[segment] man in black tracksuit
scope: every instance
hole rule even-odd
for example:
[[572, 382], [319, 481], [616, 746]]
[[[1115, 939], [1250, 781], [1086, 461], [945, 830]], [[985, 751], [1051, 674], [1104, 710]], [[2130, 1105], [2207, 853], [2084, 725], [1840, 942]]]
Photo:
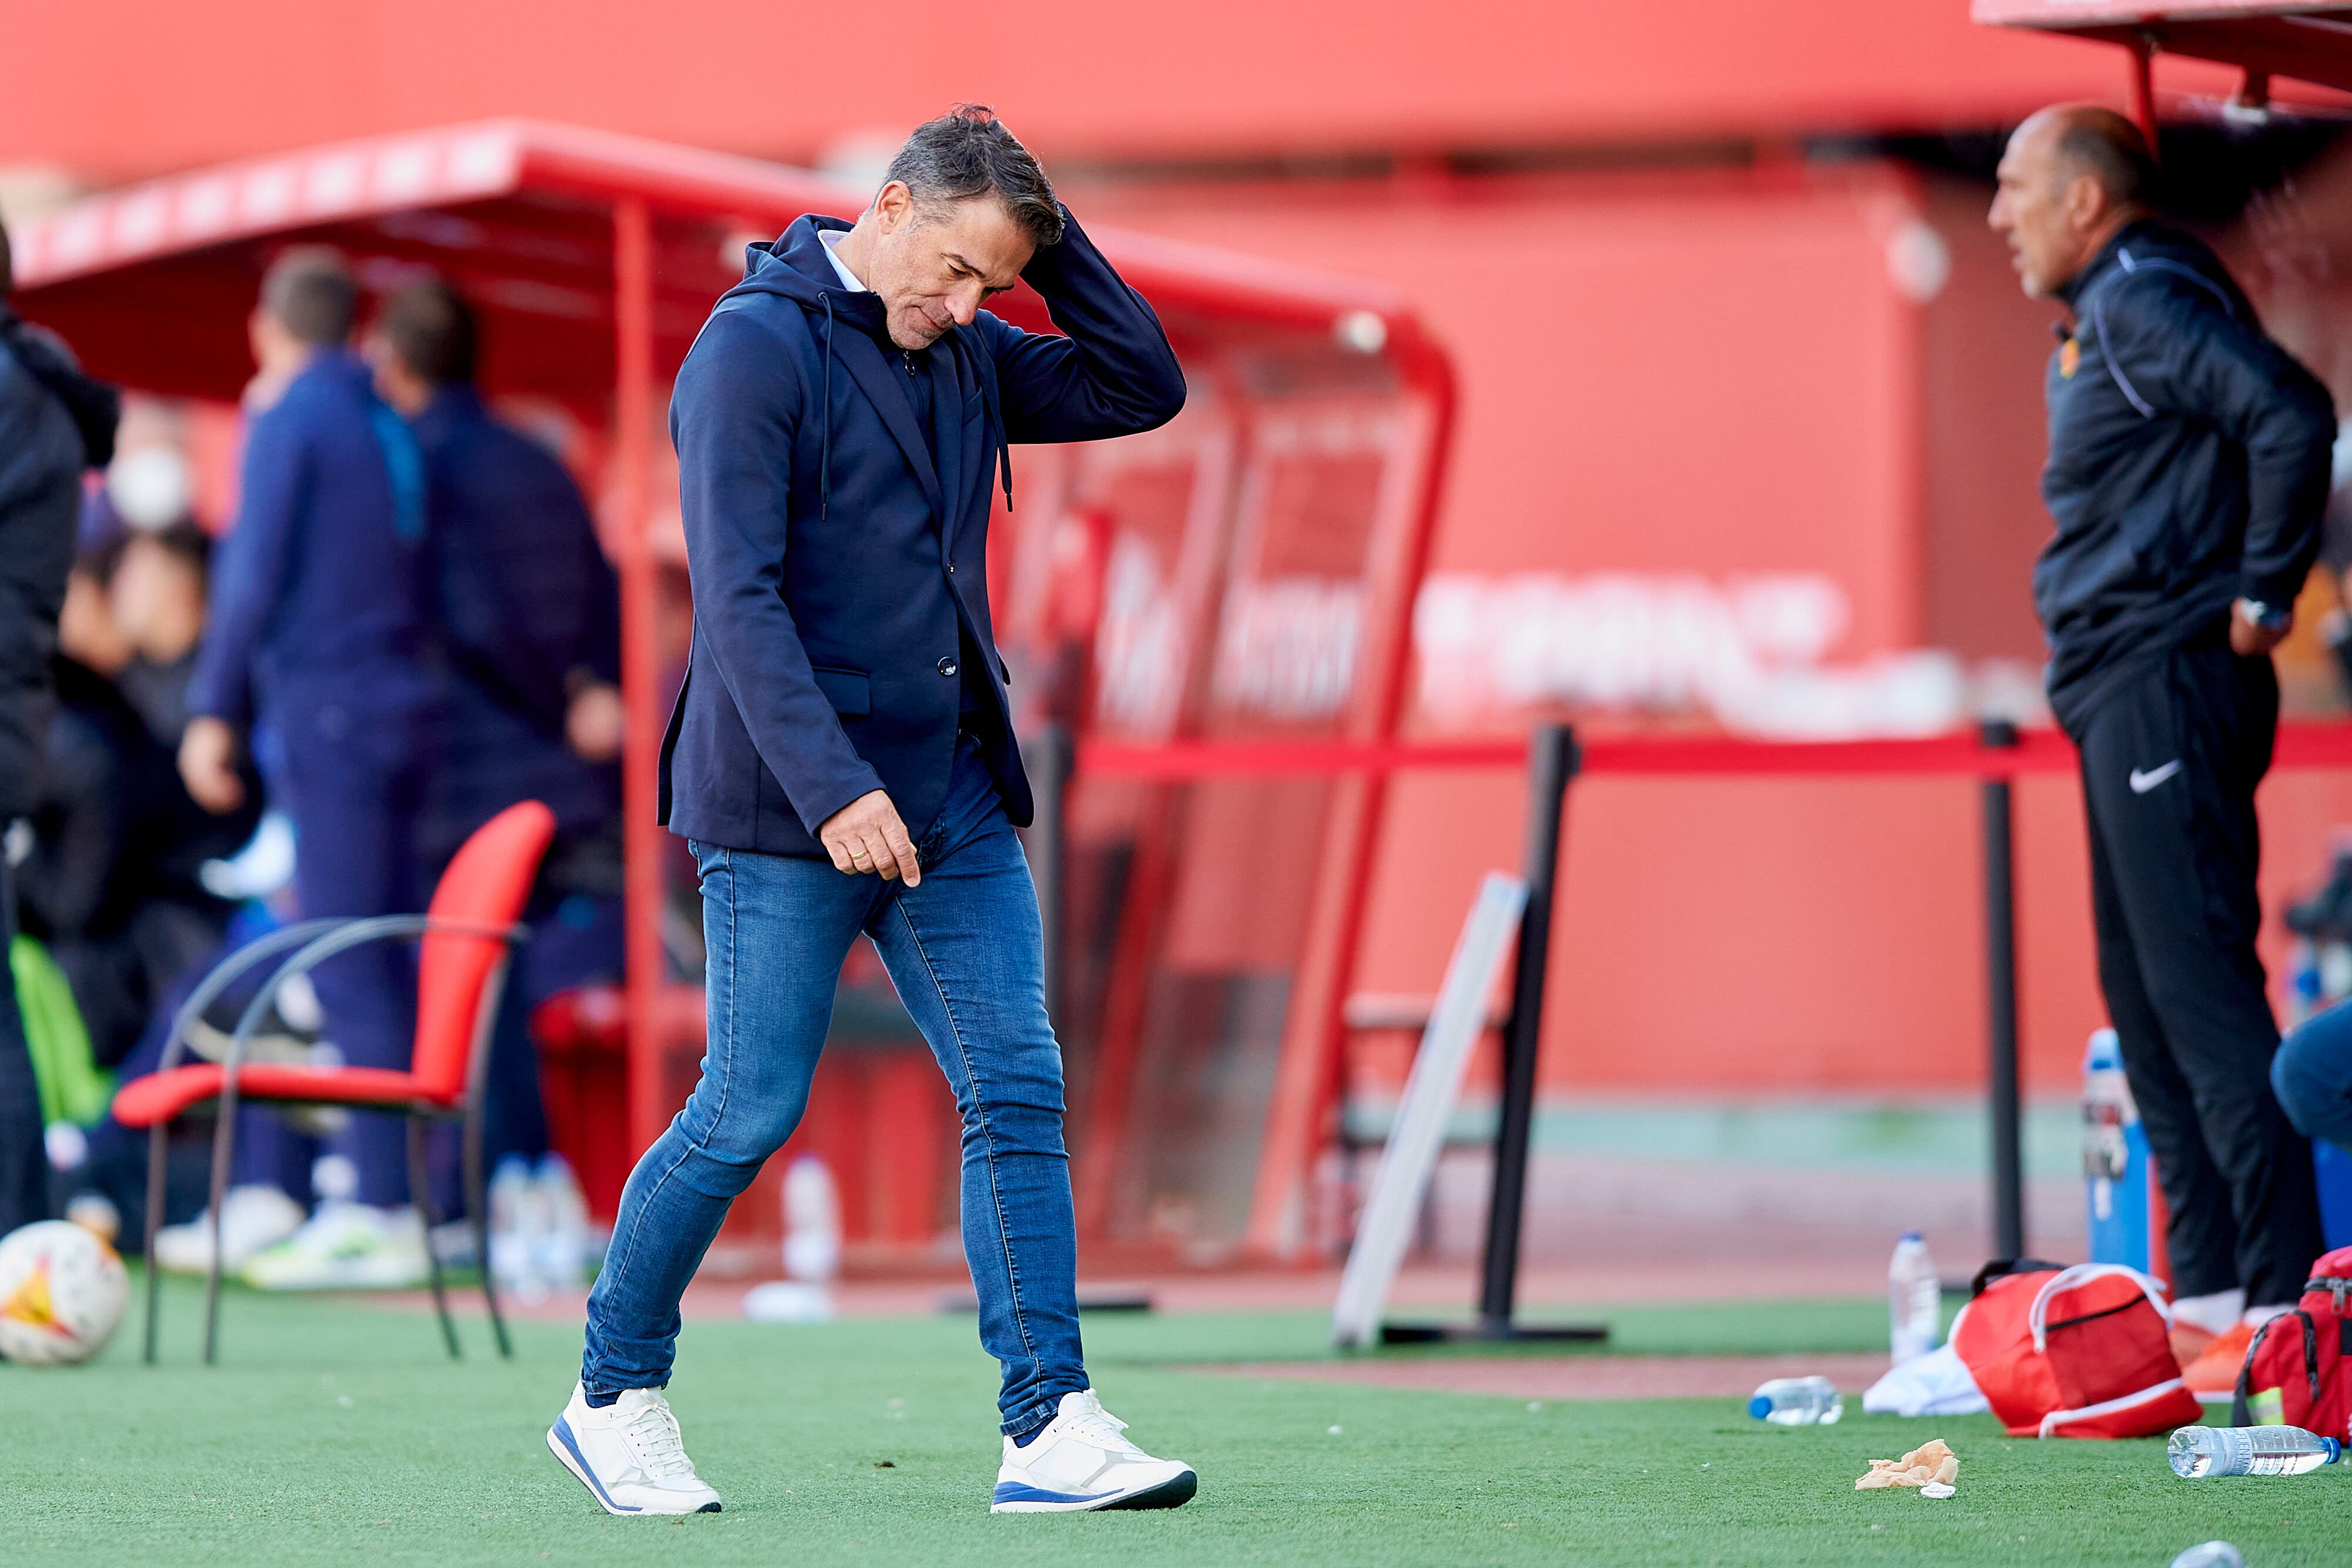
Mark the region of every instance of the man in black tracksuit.
[[2316, 550], [2335, 423], [2327, 392], [2264, 333], [2248, 300], [2206, 246], [2154, 220], [2146, 203], [2154, 170], [2137, 130], [2106, 110], [2059, 107], [2029, 119], [2010, 142], [1990, 221], [2011, 243], [2028, 293], [2062, 299], [2074, 319], [2046, 373], [2050, 448], [2042, 487], [2057, 528], [2034, 569], [2035, 601], [2053, 651], [2047, 686], [2056, 717], [2079, 747], [2089, 825], [2100, 978], [2171, 1215], [2168, 1238], [2175, 1296], [2208, 1308], [2209, 1331], [2294, 1300], [2321, 1242], [2309, 1150], [2273, 1099], [2267, 1073], [2278, 1038], [2257, 953], [2259, 831], [2253, 795], [2271, 761], [2280, 695], [2269, 653], [2284, 636]]
[[[50, 668], [74, 547], [83, 472], [110, 461], [119, 405], [113, 390], [83, 375], [59, 342], [19, 319], [6, 302], [14, 280], [5, 232], [0, 230], [0, 831], [35, 809], [41, 756], [55, 699]], [[5, 955], [16, 927], [5, 856], [0, 855], [0, 1234], [47, 1216], [48, 1202], [38, 1096]]]

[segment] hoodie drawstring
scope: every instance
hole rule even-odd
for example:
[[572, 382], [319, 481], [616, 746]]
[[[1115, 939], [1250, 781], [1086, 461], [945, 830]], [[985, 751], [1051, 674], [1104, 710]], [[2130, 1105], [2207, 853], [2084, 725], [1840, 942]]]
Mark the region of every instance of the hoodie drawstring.
[[834, 319], [829, 291], [820, 290], [818, 297], [824, 308], [825, 325], [825, 351], [823, 387], [823, 405], [820, 412], [821, 434], [820, 487], [821, 520], [829, 517], [829, 458], [831, 425], [830, 384], [834, 353]]

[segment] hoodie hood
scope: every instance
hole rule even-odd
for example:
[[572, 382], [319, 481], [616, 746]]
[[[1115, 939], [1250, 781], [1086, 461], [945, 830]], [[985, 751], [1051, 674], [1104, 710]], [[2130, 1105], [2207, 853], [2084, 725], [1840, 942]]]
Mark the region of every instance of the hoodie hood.
[[829, 232], [847, 233], [853, 225], [837, 218], [811, 214], [796, 219], [777, 240], [756, 242], [747, 246], [744, 277], [721, 298], [764, 294], [790, 299], [814, 313], [829, 311], [835, 319], [861, 329], [888, 347], [886, 314], [880, 297], [869, 291], [852, 291], [845, 286], [820, 235]]

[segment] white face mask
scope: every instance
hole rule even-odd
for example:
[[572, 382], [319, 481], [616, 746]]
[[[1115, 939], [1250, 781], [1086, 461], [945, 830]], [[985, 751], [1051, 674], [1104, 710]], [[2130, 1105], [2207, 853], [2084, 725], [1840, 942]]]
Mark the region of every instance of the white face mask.
[[173, 447], [152, 444], [121, 455], [109, 468], [106, 478], [107, 494], [113, 509], [127, 526], [142, 531], [158, 531], [185, 518], [193, 498], [193, 479], [186, 459]]

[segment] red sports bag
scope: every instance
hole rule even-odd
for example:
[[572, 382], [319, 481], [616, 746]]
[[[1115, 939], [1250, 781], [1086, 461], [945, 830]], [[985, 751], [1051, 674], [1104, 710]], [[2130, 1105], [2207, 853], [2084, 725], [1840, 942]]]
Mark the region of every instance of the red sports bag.
[[2028, 1271], [2006, 1274], [1986, 1282], [1955, 1322], [1950, 1341], [1995, 1414], [2012, 1436], [2118, 1438], [2147, 1436], [2200, 1420], [2200, 1406], [2184, 1385], [2168, 1339], [2168, 1312], [2157, 1281], [2123, 1265], [2088, 1264], [2062, 1268], [2027, 1266]]
[[2342, 1439], [2352, 1426], [2352, 1246], [2329, 1252], [2317, 1260], [2296, 1309], [2271, 1320], [2253, 1337], [2238, 1382], [2231, 1416], [2234, 1425], [2289, 1425]]

